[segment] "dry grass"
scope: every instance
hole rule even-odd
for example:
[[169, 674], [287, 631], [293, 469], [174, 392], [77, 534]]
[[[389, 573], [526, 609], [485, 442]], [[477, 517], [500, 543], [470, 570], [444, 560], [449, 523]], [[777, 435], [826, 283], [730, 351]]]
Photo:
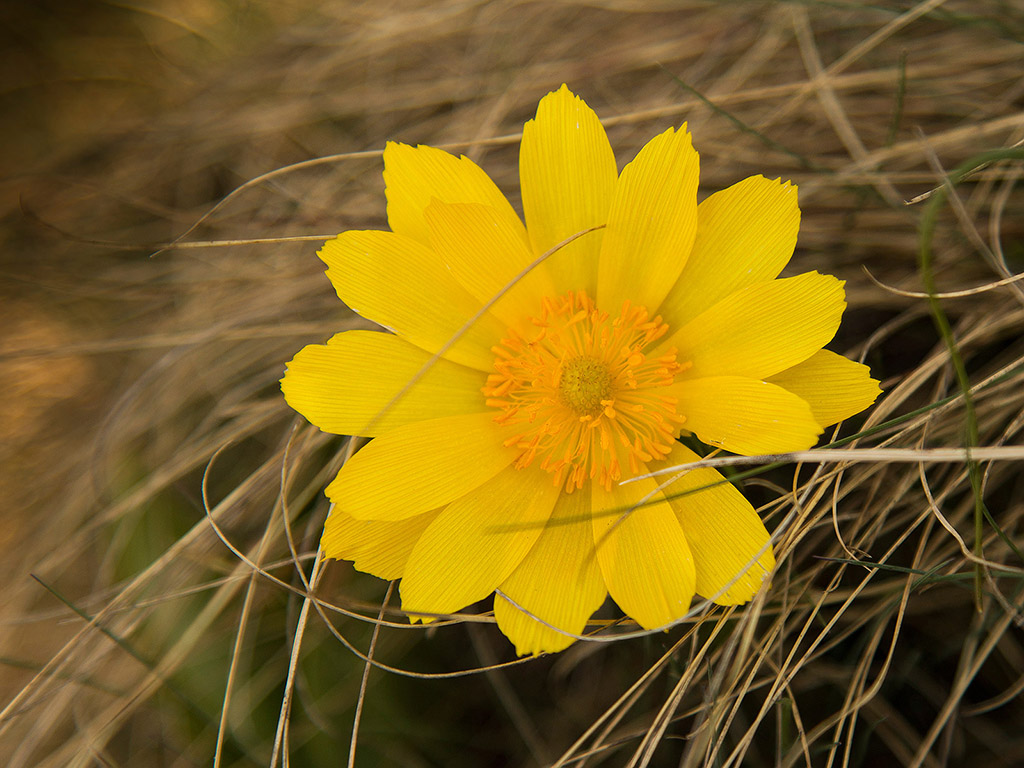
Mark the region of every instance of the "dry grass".
[[[701, 153], [704, 193], [758, 172], [798, 183], [804, 222], [792, 271], [820, 269], [847, 279], [850, 308], [835, 349], [864, 357], [883, 380], [885, 395], [867, 417], [840, 430], [856, 449], [962, 448], [973, 427], [979, 446], [1021, 446], [1024, 423], [1024, 283], [1012, 282], [940, 301], [953, 333], [940, 336], [927, 299], [884, 288], [922, 292], [930, 276], [944, 292], [990, 284], [1024, 270], [1021, 154], [992, 160], [957, 187], [951, 204], [928, 208], [947, 171], [985, 151], [1019, 146], [1024, 138], [1024, 8], [1008, 0], [868, 4], [613, 0], [586, 2], [259, 2], [151, 0], [147, 5], [99, 4], [87, 11], [20, 3], [4, 10], [3, 207], [0, 488], [7, 503], [2, 546], [0, 751], [9, 766], [338, 765], [353, 748], [356, 765], [1013, 766], [1024, 764], [1023, 500], [1019, 450], [981, 464], [975, 478], [963, 458], [863, 453], [855, 463], [787, 464], [745, 472], [744, 486], [778, 534], [779, 568], [772, 587], [748, 608], [706, 613], [664, 634], [578, 645], [558, 656], [518, 663], [486, 614], [424, 631], [382, 605], [386, 586], [339, 563], [313, 566], [326, 506], [321, 490], [349, 447], [295, 419], [276, 388], [285, 361], [304, 344], [364, 323], [339, 306], [314, 254], [316, 239], [348, 228], [384, 227], [380, 151], [388, 138], [450, 147], [476, 158], [514, 197], [518, 131], [542, 94], [566, 81], [600, 113], [623, 163], [654, 132], [687, 119]], [[937, 229], [928, 275], [919, 269], [920, 225], [936, 215]], [[952, 341], [971, 387], [969, 402], [958, 379]]]

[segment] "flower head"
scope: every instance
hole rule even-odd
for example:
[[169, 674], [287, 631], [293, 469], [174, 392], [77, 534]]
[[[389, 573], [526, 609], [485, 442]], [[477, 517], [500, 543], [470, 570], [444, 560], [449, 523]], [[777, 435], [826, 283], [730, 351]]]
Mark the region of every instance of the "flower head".
[[643, 628], [663, 627], [685, 614], [696, 592], [723, 605], [748, 602], [775, 564], [766, 528], [740, 492], [710, 468], [691, 472], [663, 491], [652, 479], [621, 485], [621, 479], [699, 458], [676, 440], [682, 433], [736, 454], [807, 450], [826, 426], [865, 409], [880, 391], [865, 366], [823, 349], [836, 332], [846, 302], [841, 281], [814, 272], [778, 279], [794, 249], [799, 221], [795, 186], [755, 176], [697, 202], [698, 157], [685, 126], [656, 135], [619, 174], [610, 144], [594, 112], [564, 86], [543, 98], [522, 136], [520, 174], [525, 225], [485, 172], [468, 159], [428, 147], [388, 143], [384, 156], [389, 231], [349, 231], [326, 243], [320, 254], [341, 300], [395, 334], [351, 330], [304, 349], [290, 362], [282, 386], [288, 403], [324, 431], [375, 438], [349, 460], [326, 491], [335, 506], [324, 527], [323, 552], [384, 579], [401, 579], [402, 607], [412, 615], [450, 614], [493, 594], [497, 624], [523, 655], [567, 647], [608, 595]]

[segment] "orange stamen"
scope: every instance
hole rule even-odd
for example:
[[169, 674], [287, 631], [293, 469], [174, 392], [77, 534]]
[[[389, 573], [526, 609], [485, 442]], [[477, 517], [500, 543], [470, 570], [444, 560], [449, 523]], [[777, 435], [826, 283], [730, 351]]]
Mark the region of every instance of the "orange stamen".
[[539, 466], [554, 475], [554, 482], [569, 492], [582, 487], [589, 478], [608, 489], [621, 478], [623, 464], [635, 473], [642, 471], [642, 463], [666, 457], [684, 419], [676, 411], [676, 401], [663, 391], [688, 364], [678, 364], [674, 348], [650, 360], [643, 350], [669, 332], [660, 317], [650, 318], [646, 308], [625, 302], [616, 318], [600, 310], [584, 291], [570, 292], [563, 297], [542, 299], [540, 315], [523, 325], [539, 329], [531, 339], [513, 331], [494, 349], [494, 370], [483, 389], [487, 405], [499, 409], [494, 422], [519, 430], [504, 442], [520, 451], [514, 466], [526, 467], [539, 457]]

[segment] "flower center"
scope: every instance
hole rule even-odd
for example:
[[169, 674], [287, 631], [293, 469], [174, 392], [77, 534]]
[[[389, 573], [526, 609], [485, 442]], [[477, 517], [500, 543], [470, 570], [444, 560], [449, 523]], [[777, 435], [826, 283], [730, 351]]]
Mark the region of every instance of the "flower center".
[[644, 351], [669, 331], [659, 316], [651, 319], [646, 308], [625, 302], [617, 317], [598, 309], [585, 292], [570, 292], [563, 296], [543, 299], [538, 316], [530, 318], [529, 325], [536, 330], [525, 336], [514, 329], [492, 350], [495, 354], [494, 370], [483, 389], [488, 405], [500, 411], [493, 420], [512, 429], [506, 445], [520, 450], [514, 466], [521, 469], [539, 458], [539, 466], [554, 475], [554, 482], [571, 492], [593, 478], [607, 489], [621, 478], [624, 464], [633, 474], [643, 471], [644, 463], [666, 457], [684, 419], [676, 411], [676, 399], [664, 391], [688, 364], [678, 364], [674, 348], [653, 359]]
[[582, 356], [578, 356], [567, 361], [563, 366], [558, 385], [558, 394], [563, 403], [580, 415], [592, 414], [602, 408], [602, 401], [610, 399], [613, 394], [613, 375], [601, 360]]

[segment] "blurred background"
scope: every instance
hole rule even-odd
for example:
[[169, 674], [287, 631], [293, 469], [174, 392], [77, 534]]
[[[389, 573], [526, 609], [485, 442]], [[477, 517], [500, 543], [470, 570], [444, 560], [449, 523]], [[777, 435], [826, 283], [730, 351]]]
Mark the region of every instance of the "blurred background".
[[757, 173], [798, 183], [804, 224], [790, 273], [819, 269], [846, 279], [850, 307], [833, 349], [868, 361], [886, 391], [874, 410], [843, 427], [840, 437], [881, 426], [855, 446], [960, 447], [971, 422], [985, 445], [1020, 445], [1024, 416], [1024, 282], [942, 300], [975, 394], [972, 418], [925, 299], [891, 290], [922, 291], [919, 229], [947, 171], [985, 151], [1008, 150], [975, 170], [937, 214], [933, 275], [941, 292], [984, 286], [1024, 270], [1024, 196], [1018, 186], [1024, 130], [1024, 8], [1018, 0], [960, 0], [886, 3], [611, 0], [590, 2], [153, 0], [0, 5], [0, 498], [4, 499], [0, 541], [0, 754], [13, 766], [322, 766], [351, 761], [360, 766], [716, 765], [1017, 766], [1024, 764], [1023, 491], [1019, 461], [984, 464], [972, 485], [965, 464], [859, 464], [844, 468], [783, 467], [743, 482], [771, 528], [794, 509], [799, 519], [779, 544], [780, 571], [759, 613], [719, 611], [661, 634], [613, 643], [577, 645], [560, 655], [520, 662], [487, 617], [431, 629], [398, 625], [381, 628], [363, 693], [364, 659], [387, 586], [341, 562], [327, 565], [314, 604], [303, 600], [327, 506], [321, 490], [341, 463], [346, 441], [312, 430], [285, 405], [277, 383], [293, 353], [342, 329], [367, 325], [339, 304], [314, 253], [323, 239], [350, 228], [385, 228], [381, 151], [387, 139], [442, 146], [474, 158], [518, 204], [518, 133], [544, 94], [565, 82], [603, 117], [621, 166], [654, 134], [687, 120], [701, 155], [702, 196]]

